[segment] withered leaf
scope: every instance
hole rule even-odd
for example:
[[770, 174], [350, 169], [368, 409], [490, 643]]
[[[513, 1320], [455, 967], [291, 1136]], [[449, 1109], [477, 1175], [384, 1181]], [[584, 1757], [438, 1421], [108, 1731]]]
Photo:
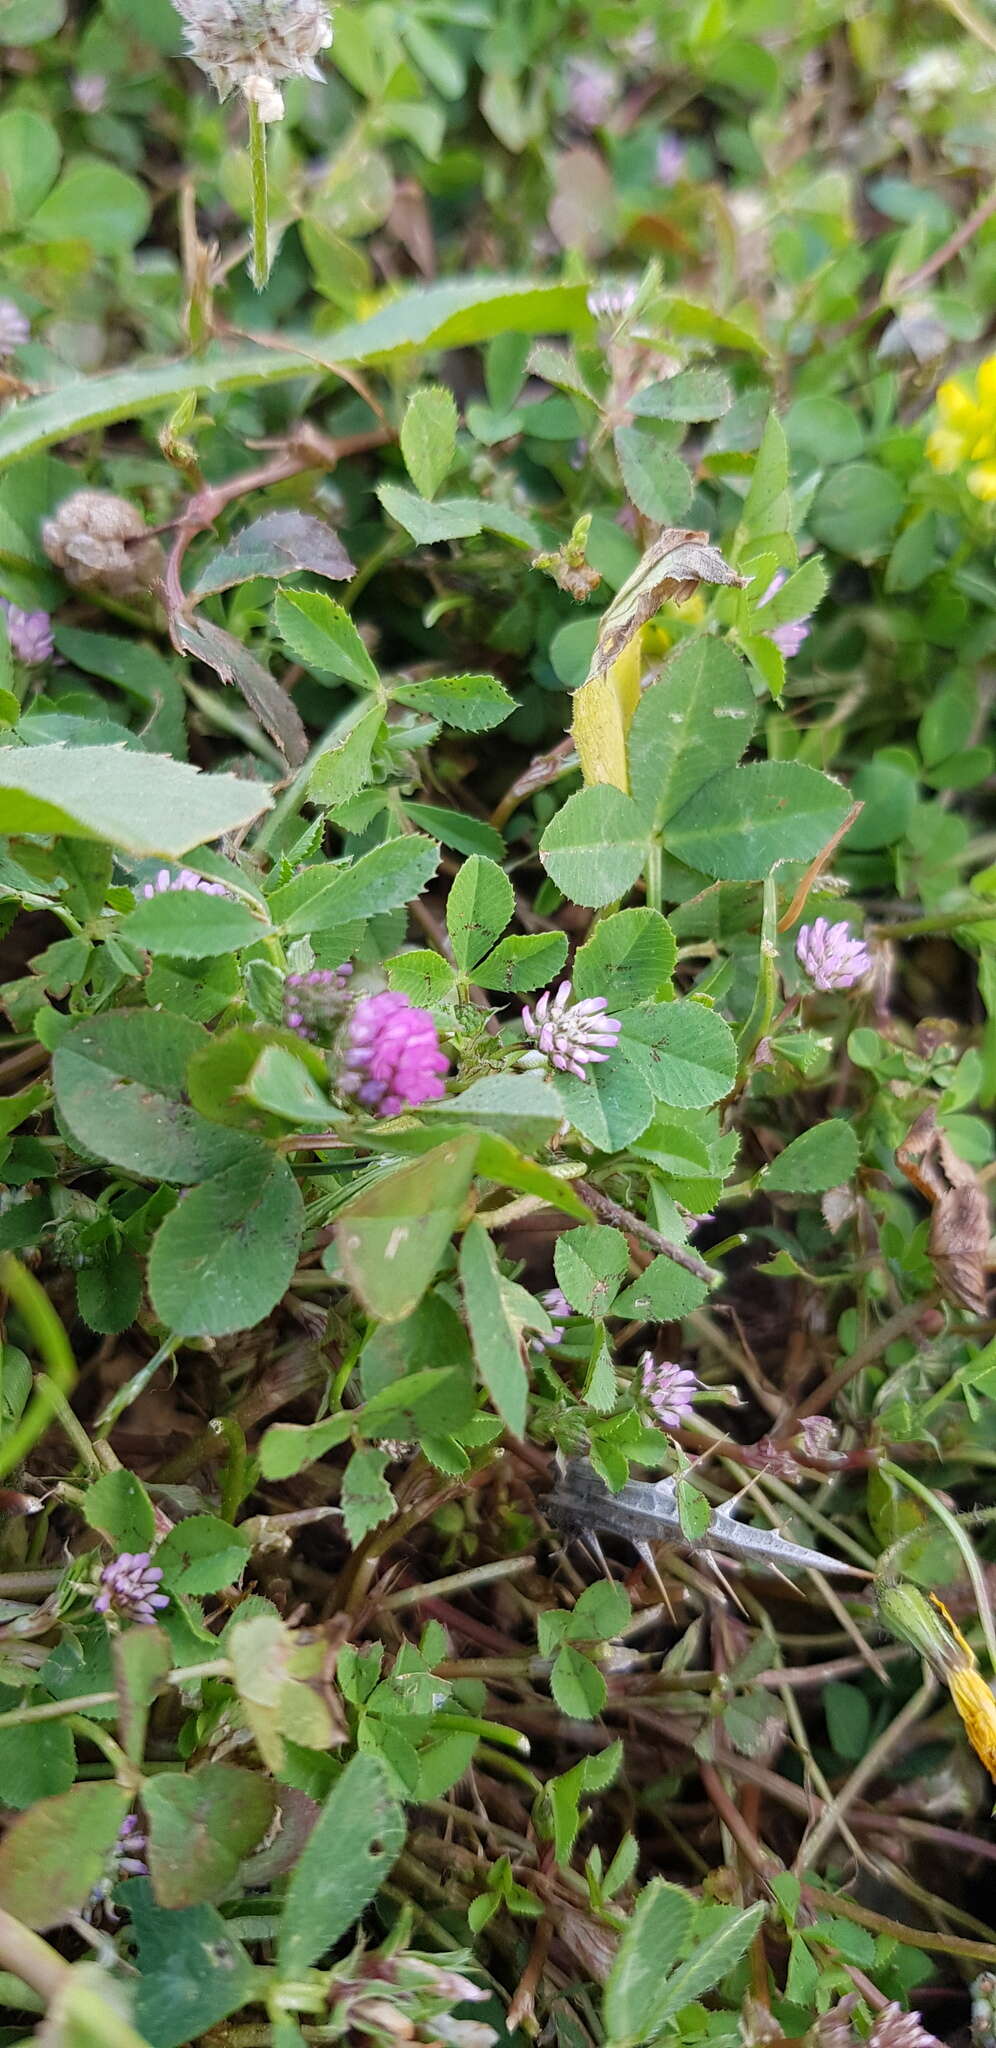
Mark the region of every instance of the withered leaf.
[[299, 766], [306, 757], [308, 749], [307, 736], [299, 715], [283, 687], [235, 637], [223, 629], [191, 613], [177, 611], [171, 619], [171, 635], [177, 648], [203, 662], [217, 673], [225, 683], [236, 685], [260, 723], [293, 767]]
[[896, 1154], [897, 1163], [904, 1174], [932, 1206], [928, 1247], [942, 1291], [950, 1299], [981, 1318], [987, 1312], [987, 1274], [990, 1232], [988, 1201], [973, 1168], [956, 1153], [946, 1133], [937, 1126], [934, 1108], [929, 1108], [918, 1117]]
[[304, 569], [330, 580], [344, 580], [355, 573], [355, 567], [336, 532], [326, 521], [295, 509], [267, 513], [235, 534], [223, 549], [209, 559], [197, 580], [193, 593], [196, 598], [231, 587], [254, 576], [276, 579]]
[[604, 614], [588, 681], [603, 675], [638, 632], [669, 601], [684, 602], [701, 583], [744, 588], [748, 579], [735, 573], [703, 531], [664, 527]]

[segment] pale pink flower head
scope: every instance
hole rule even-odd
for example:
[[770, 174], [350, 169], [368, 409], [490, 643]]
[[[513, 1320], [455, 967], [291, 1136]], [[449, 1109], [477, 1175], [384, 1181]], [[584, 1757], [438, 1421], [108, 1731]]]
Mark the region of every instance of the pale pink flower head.
[[353, 969], [352, 964], [347, 962], [331, 969], [288, 974], [285, 978], [283, 996], [283, 1022], [304, 1040], [313, 1040], [337, 1026], [340, 1021]]
[[[769, 628], [766, 635], [787, 659], [797, 655], [810, 632], [809, 614], [799, 619], [786, 622]], [[758, 610], [762, 609], [784, 585], [787, 579], [784, 571], [778, 569], [758, 606]]]
[[666, 1428], [673, 1429], [679, 1427], [692, 1416], [694, 1396], [700, 1391], [700, 1383], [692, 1371], [672, 1362], [657, 1362], [649, 1349], [641, 1358], [642, 1391], [656, 1418]]
[[868, 2038], [868, 2048], [942, 2048], [938, 2039], [923, 2026], [919, 2012], [904, 2012], [897, 2002], [892, 2002], [877, 2014], [872, 2031]]
[[605, 1061], [618, 1042], [621, 1029], [620, 1020], [605, 1015], [608, 1006], [605, 998], [600, 996], [574, 1001], [571, 981], [565, 980], [554, 994], [547, 990], [533, 1008], [523, 1006], [522, 1022], [527, 1035], [558, 1071], [568, 1072], [583, 1080], [588, 1066]]
[[30, 321], [19, 306], [12, 299], [0, 298], [0, 359], [10, 356], [30, 338]]
[[27, 611], [5, 599], [0, 599], [0, 610], [3, 614], [11, 652], [14, 658], [28, 666], [42, 665], [52, 656], [54, 645], [50, 616], [43, 610]]
[[568, 105], [571, 115], [582, 128], [592, 130], [604, 125], [611, 115], [619, 96], [619, 77], [613, 69], [595, 59], [579, 57], [569, 60], [566, 68]]
[[151, 899], [164, 893], [189, 892], [230, 898], [231, 893], [220, 881], [209, 881], [187, 868], [182, 868], [175, 876], [166, 868], [161, 868], [152, 882], [147, 882], [140, 887], [138, 894], [145, 899]]
[[853, 935], [847, 922], [842, 921], [832, 924], [823, 916], [800, 928], [796, 943], [796, 956], [802, 968], [817, 990], [824, 992], [848, 990], [868, 975], [873, 967], [872, 954], [863, 941]]
[[162, 1569], [152, 1564], [150, 1552], [132, 1553], [124, 1552], [103, 1568], [100, 1575], [100, 1588], [93, 1604], [96, 1612], [104, 1614], [113, 1613], [122, 1619], [146, 1625], [154, 1623], [157, 1611], [169, 1606], [169, 1596], [161, 1592]]
[[562, 1341], [564, 1328], [574, 1312], [561, 1288], [556, 1286], [544, 1291], [539, 1298], [542, 1305], [546, 1310], [554, 1326], [549, 1333], [536, 1332], [531, 1338], [530, 1349], [537, 1355], [554, 1348]]
[[412, 1005], [406, 993], [387, 991], [362, 998], [355, 1004], [347, 1026], [338, 1085], [342, 1094], [353, 1095], [364, 1108], [383, 1118], [443, 1097], [445, 1091], [442, 1079], [450, 1065], [440, 1046], [435, 1023], [431, 1013]]
[[666, 131], [659, 137], [655, 155], [655, 167], [657, 180], [661, 185], [668, 186], [672, 185], [682, 176], [685, 169], [686, 157], [685, 147], [676, 135]]

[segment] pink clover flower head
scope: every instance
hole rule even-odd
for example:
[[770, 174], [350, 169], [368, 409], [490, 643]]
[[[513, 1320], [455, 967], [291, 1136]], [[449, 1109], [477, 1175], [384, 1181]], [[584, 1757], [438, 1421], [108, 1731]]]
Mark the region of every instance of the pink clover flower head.
[[661, 185], [669, 186], [675, 183], [684, 173], [686, 161], [685, 147], [676, 135], [666, 132], [659, 137], [655, 155], [655, 167], [657, 180]]
[[144, 899], [150, 899], [160, 894], [182, 891], [201, 893], [214, 896], [230, 897], [231, 893], [220, 881], [210, 881], [198, 875], [190, 869], [184, 868], [175, 876], [171, 876], [170, 871], [164, 867], [158, 873], [154, 881], [143, 884], [138, 892]]
[[796, 944], [797, 959], [816, 989], [824, 993], [849, 989], [870, 973], [873, 965], [872, 954], [864, 942], [853, 935], [846, 921], [830, 924], [826, 917], [820, 917], [811, 925], [804, 925], [799, 931]]
[[[767, 636], [787, 660], [797, 654], [810, 633], [809, 614], [797, 620], [786, 622], [768, 629]], [[759, 610], [770, 601], [786, 582], [786, 572], [778, 569], [758, 606]]]
[[100, 1576], [100, 1588], [93, 1602], [96, 1613], [113, 1613], [122, 1619], [149, 1625], [155, 1621], [156, 1611], [169, 1606], [169, 1596], [159, 1589], [163, 1574], [161, 1568], [152, 1564], [150, 1552], [130, 1553], [125, 1552], [103, 1567]]
[[30, 321], [23, 311], [12, 299], [0, 298], [0, 359], [8, 357], [24, 344], [30, 338]]
[[50, 616], [43, 610], [27, 611], [5, 599], [0, 599], [0, 608], [3, 612], [10, 649], [13, 657], [26, 665], [41, 665], [50, 659], [54, 646]]
[[412, 1005], [406, 993], [389, 991], [361, 998], [354, 1006], [347, 1027], [338, 1084], [342, 1093], [355, 1096], [359, 1103], [378, 1117], [393, 1116], [431, 1100], [441, 1099], [445, 1092], [441, 1077], [447, 1073], [449, 1062], [440, 1048], [436, 1026], [431, 1013]]
[[531, 1337], [530, 1348], [536, 1355], [555, 1348], [562, 1340], [564, 1328], [574, 1313], [561, 1288], [555, 1286], [540, 1293], [539, 1300], [549, 1315], [554, 1327], [549, 1333], [537, 1332]]
[[658, 1362], [648, 1350], [642, 1355], [641, 1364], [642, 1391], [657, 1420], [666, 1428], [677, 1428], [692, 1415], [694, 1397], [700, 1390], [700, 1384], [693, 1371], [671, 1362]]
[[618, 1043], [621, 1027], [620, 1020], [606, 1015], [607, 1000], [600, 996], [574, 1001], [571, 981], [561, 983], [555, 995], [548, 989], [533, 1008], [523, 1006], [522, 1022], [527, 1035], [558, 1071], [568, 1072], [583, 1080], [587, 1078], [586, 1070], [591, 1064], [605, 1062]]
[[315, 969], [304, 973], [293, 973], [286, 976], [283, 993], [283, 1018], [285, 1025], [307, 1041], [315, 1040], [323, 1029], [327, 1031], [336, 1028], [341, 1018], [343, 1003], [353, 971], [352, 964], [347, 962], [328, 970]]

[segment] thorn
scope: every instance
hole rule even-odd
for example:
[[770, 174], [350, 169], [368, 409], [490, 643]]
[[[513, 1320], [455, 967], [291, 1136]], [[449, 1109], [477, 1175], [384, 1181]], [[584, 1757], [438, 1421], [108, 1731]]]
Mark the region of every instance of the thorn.
[[584, 1536], [579, 1539], [586, 1550], [602, 1576], [611, 1583], [614, 1583], [613, 1576], [603, 1550], [596, 1534], [592, 1531], [585, 1531]]
[[732, 1602], [749, 1621], [750, 1617], [747, 1609], [721, 1570], [716, 1557], [711, 1551], [707, 1551], [703, 1553], [706, 1562], [719, 1581], [725, 1593]]
[[668, 1589], [662, 1579], [653, 1554], [649, 1545], [642, 1541], [634, 1541], [634, 1548], [650, 1574], [660, 1594], [673, 1624], [677, 1626], [677, 1620]]

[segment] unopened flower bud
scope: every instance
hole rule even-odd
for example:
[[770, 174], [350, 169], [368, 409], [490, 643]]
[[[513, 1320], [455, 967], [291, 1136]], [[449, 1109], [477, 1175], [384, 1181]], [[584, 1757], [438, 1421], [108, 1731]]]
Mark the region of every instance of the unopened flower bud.
[[159, 541], [148, 530], [140, 510], [112, 492], [82, 489], [63, 501], [53, 516], [43, 522], [41, 540], [46, 554], [75, 588], [95, 585], [112, 597], [125, 598], [148, 590], [162, 571], [163, 556]]

